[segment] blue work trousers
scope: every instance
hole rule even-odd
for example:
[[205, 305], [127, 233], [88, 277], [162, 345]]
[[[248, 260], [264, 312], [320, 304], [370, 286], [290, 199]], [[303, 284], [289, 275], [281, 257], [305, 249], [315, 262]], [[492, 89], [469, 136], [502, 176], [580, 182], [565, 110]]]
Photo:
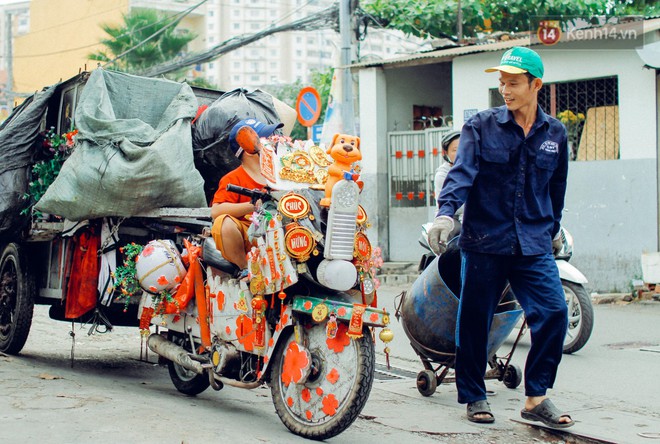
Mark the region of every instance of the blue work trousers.
[[531, 346], [527, 357], [524, 374], [526, 396], [544, 396], [548, 388], [552, 388], [562, 355], [564, 339], [567, 327], [567, 307], [556, 264], [551, 253], [531, 256], [486, 254], [462, 250], [462, 266], [461, 270], [462, 286], [456, 328], [456, 358], [455, 369], [459, 403], [469, 403], [486, 399], [484, 377], [487, 365], [487, 348], [490, 326], [503, 290], [508, 281], [525, 314], [531, 334]]

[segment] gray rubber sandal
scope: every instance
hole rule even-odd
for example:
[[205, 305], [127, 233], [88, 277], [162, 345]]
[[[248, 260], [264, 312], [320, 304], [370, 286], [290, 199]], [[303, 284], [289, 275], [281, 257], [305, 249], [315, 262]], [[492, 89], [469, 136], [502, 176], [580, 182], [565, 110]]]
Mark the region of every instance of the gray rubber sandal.
[[[570, 416], [560, 412], [549, 399], [546, 399], [531, 410], [523, 409], [521, 411], [521, 418], [531, 421], [539, 421], [552, 428], [565, 428], [573, 426], [574, 422]], [[562, 417], [568, 418], [571, 422], [559, 422]]]
[[[495, 419], [493, 414], [491, 411], [489, 403], [485, 400], [481, 400], [467, 404], [467, 417], [469, 421], [477, 423], [493, 423]], [[490, 415], [486, 417], [476, 417], [476, 415]]]

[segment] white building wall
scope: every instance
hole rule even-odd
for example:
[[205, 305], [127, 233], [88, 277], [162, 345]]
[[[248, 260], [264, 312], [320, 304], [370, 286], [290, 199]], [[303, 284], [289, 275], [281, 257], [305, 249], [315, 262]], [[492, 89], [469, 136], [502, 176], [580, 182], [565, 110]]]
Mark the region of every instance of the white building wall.
[[[621, 159], [633, 159], [656, 158], [655, 142], [656, 138], [656, 106], [653, 100], [649, 100], [649, 93], [652, 98], [655, 90], [655, 71], [643, 68], [643, 63], [635, 51], [608, 51], [604, 50], [590, 51], [563, 51], [556, 49], [539, 49], [539, 53], [544, 61], [545, 73], [543, 80], [547, 82], [560, 82], [612, 76], [618, 76], [619, 94], [619, 113], [620, 155]], [[455, 58], [453, 65], [455, 122], [459, 125], [464, 122], [463, 116], [466, 109], [474, 109], [483, 110], [489, 107], [488, 89], [498, 87], [498, 73], [485, 73], [484, 68], [499, 65], [502, 52], [489, 52]]]

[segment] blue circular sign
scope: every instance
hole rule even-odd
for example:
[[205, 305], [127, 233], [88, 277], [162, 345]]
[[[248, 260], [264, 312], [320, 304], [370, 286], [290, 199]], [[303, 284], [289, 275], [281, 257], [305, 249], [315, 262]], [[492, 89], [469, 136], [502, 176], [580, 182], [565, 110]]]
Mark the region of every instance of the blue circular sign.
[[296, 104], [297, 117], [302, 126], [311, 127], [319, 118], [321, 110], [321, 101], [319, 93], [312, 87], [304, 87], [299, 93]]

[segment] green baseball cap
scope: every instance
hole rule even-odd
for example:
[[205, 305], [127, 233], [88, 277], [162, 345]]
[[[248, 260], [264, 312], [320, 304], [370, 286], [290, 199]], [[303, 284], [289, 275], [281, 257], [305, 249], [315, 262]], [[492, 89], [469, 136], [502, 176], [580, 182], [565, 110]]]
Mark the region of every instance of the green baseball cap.
[[500, 71], [512, 74], [520, 74], [528, 72], [533, 76], [538, 78], [542, 78], [544, 73], [544, 68], [543, 63], [537, 52], [525, 47], [513, 47], [504, 53], [499, 66], [486, 69], [485, 72], [491, 72]]

